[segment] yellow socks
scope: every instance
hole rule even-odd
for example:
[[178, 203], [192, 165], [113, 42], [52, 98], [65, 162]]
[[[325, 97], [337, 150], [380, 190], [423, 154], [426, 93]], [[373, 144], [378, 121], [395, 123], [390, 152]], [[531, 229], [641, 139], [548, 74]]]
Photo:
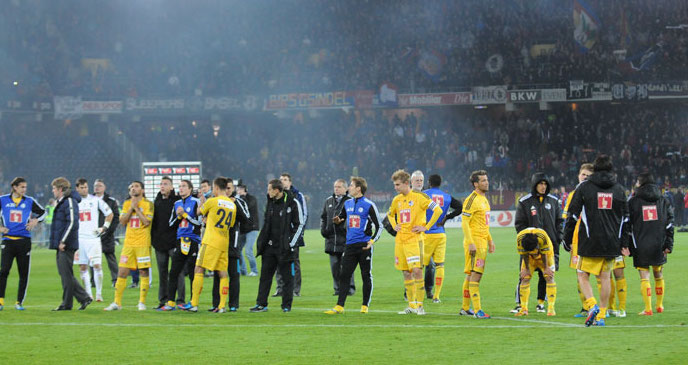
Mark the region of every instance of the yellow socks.
[[466, 278], [463, 283], [462, 290], [463, 295], [462, 302], [462, 309], [466, 310], [466, 311], [470, 309], [471, 299], [470, 300], [469, 282], [467, 278]]
[[226, 277], [224, 278], [220, 278], [220, 302], [218, 308], [225, 308], [228, 296], [229, 286], [229, 279], [230, 278]]
[[587, 311], [588, 311], [592, 308], [597, 304], [596, 299], [593, 297], [589, 297], [591, 298], [586, 299], [584, 303], [583, 304], [584, 309]]
[[582, 305], [583, 304], [584, 304], [586, 299], [580, 287], [580, 285], [581, 284], [577, 283], [577, 288], [579, 297]]
[[641, 294], [645, 307], [645, 312], [651, 312], [652, 310], [651, 298], [652, 294], [651, 286], [649, 280], [650, 279], [641, 279], [640, 287], [641, 289]]
[[424, 283], [424, 279], [418, 279], [420, 280], [415, 280], [416, 296], [416, 302], [418, 306], [423, 306], [423, 301], [426, 294], [425, 291]]
[[171, 300], [167, 302], [167, 305], [171, 307], [175, 307], [175, 304], [177, 304], [173, 301]]
[[554, 308], [556, 300], [557, 290], [556, 283], [553, 283], [549, 284], [549, 282], [546, 286], [546, 292], [548, 304], [548, 315], [554, 315], [555, 313]]
[[606, 317], [607, 312], [607, 308], [605, 307], [600, 307], [600, 309], [599, 313], [596, 317], [596, 320], [605, 319]]
[[4, 306], [4, 298], [0, 298], [0, 306]]
[[200, 299], [200, 295], [203, 287], [203, 283], [204, 277], [203, 273], [195, 273], [194, 275], [194, 279], [192, 285], [192, 294], [191, 305], [194, 306], [198, 306], [199, 301]]
[[530, 293], [530, 283], [526, 284], [521, 283], [520, 288], [520, 300], [522, 311], [528, 311], [528, 305]]
[[407, 298], [409, 303], [409, 307], [413, 308], [417, 308], [416, 297], [416, 286], [414, 280], [406, 280], [405, 279], [404, 284], [406, 291]]
[[433, 299], [439, 299], [442, 288], [444, 276], [445, 274], [445, 269], [443, 265], [441, 266], [436, 266], [435, 277], [435, 287], [434, 292]]
[[617, 309], [616, 304], [616, 287], [615, 282], [610, 276], [610, 292], [609, 301], [608, 305], [611, 310], [615, 310]]
[[655, 279], [655, 283], [656, 303], [656, 307], [659, 308], [663, 308], [663, 302], [665, 287], [665, 282], [663, 278], [659, 279]]
[[477, 312], [482, 309], [481, 308], [481, 302], [479, 288], [479, 282], [475, 282], [471, 281], [469, 283], [469, 290], [471, 302], [472, 302], [474, 311]]
[[126, 286], [126, 278], [122, 278], [118, 277], [116, 281], [115, 288], [115, 297], [114, 301], [118, 306], [122, 306], [122, 298], [124, 290]]
[[150, 286], [150, 282], [148, 277], [145, 277], [141, 276], [140, 285], [140, 295], [139, 302], [145, 304], [146, 299]]
[[627, 293], [627, 283], [625, 278], [620, 279], [616, 280], [616, 283], [617, 295], [619, 303], [618, 309], [621, 311], [625, 311], [626, 309]]

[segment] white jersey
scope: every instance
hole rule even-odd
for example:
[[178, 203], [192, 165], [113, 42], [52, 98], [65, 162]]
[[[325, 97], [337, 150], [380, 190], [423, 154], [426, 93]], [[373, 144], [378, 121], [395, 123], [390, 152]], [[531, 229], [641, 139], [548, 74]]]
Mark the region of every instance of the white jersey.
[[96, 231], [99, 227], [98, 223], [99, 219], [99, 211], [103, 213], [105, 217], [113, 213], [108, 205], [102, 200], [92, 195], [88, 195], [79, 202], [79, 240], [88, 240], [99, 239]]

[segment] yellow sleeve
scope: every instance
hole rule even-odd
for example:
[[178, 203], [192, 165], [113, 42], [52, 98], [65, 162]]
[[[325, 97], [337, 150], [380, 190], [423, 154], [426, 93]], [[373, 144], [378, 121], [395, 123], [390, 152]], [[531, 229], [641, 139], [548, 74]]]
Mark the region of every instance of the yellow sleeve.
[[472, 219], [472, 216], [466, 216], [465, 213], [462, 219], [462, 229], [464, 233], [464, 241], [470, 244], [473, 243], [472, 233], [470, 227], [469, 220]]
[[547, 250], [545, 253], [548, 258], [548, 262], [550, 261], [549, 259], [554, 259], [554, 255], [553, 244], [548, 235], [545, 232], [544, 236], [546, 239]]
[[154, 214], [154, 206], [153, 202], [147, 200], [147, 205], [146, 203], [147, 208], [145, 212], [144, 210], [144, 214], [148, 219], [152, 219]]
[[394, 198], [389, 209], [387, 216], [390, 223], [393, 228], [397, 225], [396, 219], [396, 215], [397, 211], [396, 210], [397, 203], [397, 198]]
[[568, 211], [570, 203], [574, 195], [576, 190], [573, 190], [568, 196], [566, 202], [563, 213], [562, 214], [564, 220], [566, 220], [568, 215]]
[[125, 200], [122, 207], [122, 212], [128, 212], [131, 206], [131, 204], [130, 200]]
[[489, 241], [493, 241], [492, 237], [489, 231], [489, 227], [488, 225], [487, 232], [487, 239], [488, 243]]
[[[433, 214], [429, 221], [427, 222], [426, 226], [426, 230], [428, 230], [433, 227], [433, 226], [437, 221], [441, 215], [442, 214], [442, 210], [440, 206], [436, 204], [435, 204], [433, 210]], [[434, 203], [431, 199], [430, 201], [432, 203]]]

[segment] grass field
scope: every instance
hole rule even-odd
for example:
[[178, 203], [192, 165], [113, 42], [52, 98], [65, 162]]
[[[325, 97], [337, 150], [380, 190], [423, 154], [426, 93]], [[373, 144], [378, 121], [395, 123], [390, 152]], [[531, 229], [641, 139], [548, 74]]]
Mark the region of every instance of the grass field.
[[[376, 245], [373, 264], [374, 290], [369, 315], [359, 314], [361, 291], [349, 298], [344, 315], [330, 316], [321, 313], [335, 304], [327, 255], [318, 231], [307, 231], [306, 236], [307, 247], [301, 253], [303, 283], [302, 296], [294, 300], [293, 313], [279, 312], [279, 298], [271, 298], [268, 313], [249, 313], [248, 308], [254, 304], [258, 285], [258, 277], [241, 277], [241, 307], [238, 313], [215, 314], [204, 311], [209, 307], [211, 280], [206, 278], [199, 313], [137, 311], [138, 289], [126, 289], [123, 310], [118, 312], [101, 311], [114, 297], [114, 288], [104, 288], [105, 303], [93, 303], [86, 311], [50, 312], [60, 303], [61, 289], [52, 250], [34, 249], [25, 311], [16, 311], [12, 305], [16, 296], [17, 274], [14, 268], [9, 278], [5, 310], [0, 313], [0, 364], [29, 363], [244, 363], [398, 363], [407, 362], [438, 363], [525, 363], [580, 362], [688, 363], [688, 271], [687, 234], [676, 233], [675, 251], [665, 269], [666, 285], [665, 313], [648, 317], [636, 316], [643, 307], [639, 291], [639, 279], [635, 268], [626, 268], [629, 288], [627, 318], [610, 318], [605, 328], [585, 328], [580, 320], [572, 317], [580, 308], [573, 271], [564, 266], [557, 274], [558, 293], [556, 318], [533, 312], [527, 318], [515, 318], [507, 311], [513, 307], [513, 294], [518, 272], [513, 229], [492, 229], [498, 251], [488, 257], [486, 273], [481, 284], [483, 309], [494, 318], [482, 320], [458, 316], [463, 261], [462, 238], [458, 229], [449, 232], [445, 283], [440, 304], [426, 303], [427, 316], [402, 316], [395, 313], [405, 307], [401, 274], [393, 269], [393, 238], [385, 234]], [[157, 286], [155, 281], [147, 300], [149, 308], [157, 304]], [[568, 262], [569, 254], [564, 252], [562, 263]], [[360, 275], [355, 281], [361, 285]]]

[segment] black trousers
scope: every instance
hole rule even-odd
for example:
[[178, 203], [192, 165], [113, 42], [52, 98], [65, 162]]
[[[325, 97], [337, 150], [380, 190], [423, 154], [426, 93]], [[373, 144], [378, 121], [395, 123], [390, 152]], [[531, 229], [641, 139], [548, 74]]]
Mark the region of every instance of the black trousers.
[[[241, 273], [240, 266], [240, 258], [229, 257], [228, 262], [229, 289], [228, 308], [239, 308], [240, 280]], [[212, 303], [214, 308], [218, 308], [220, 301], [220, 279], [219, 274], [215, 271], [213, 281], [212, 296], [213, 298]]]
[[[293, 294], [300, 295], [301, 287], [300, 255], [299, 251], [300, 247], [296, 245], [296, 258], [293, 262], [293, 274], [294, 278], [293, 287]], [[284, 281], [281, 276], [281, 272], [277, 270], [275, 277], [277, 283], [276, 292], [283, 293], [284, 285]]]
[[57, 267], [61, 280], [63, 291], [62, 302], [60, 306], [68, 310], [72, 309], [74, 296], [80, 304], [90, 299], [90, 296], [80, 284], [74, 276], [73, 271], [73, 265], [75, 250], [70, 249], [66, 249], [62, 251], [57, 250], [56, 259]]
[[5, 297], [7, 281], [13, 262], [16, 258], [19, 277], [19, 282], [17, 298], [17, 302], [23, 303], [26, 293], [28, 285], [28, 280], [30, 265], [31, 242], [30, 238], [23, 238], [16, 240], [3, 240], [0, 245], [1, 249], [0, 258], [0, 299]]
[[[335, 293], [339, 295], [339, 285], [342, 268], [342, 260], [343, 252], [339, 252], [335, 253], [329, 253], [330, 260], [330, 264], [331, 272], [333, 280], [333, 288]], [[355, 282], [352, 274], [351, 278], [349, 290], [349, 294], [352, 295], [355, 293]]]
[[114, 252], [103, 252], [103, 256], [106, 258], [107, 264], [111, 277], [112, 282], [115, 283], [117, 279], [118, 271], [118, 262], [116, 256]]
[[425, 278], [424, 276], [425, 284], [425, 288], [427, 296], [430, 297], [432, 296], [433, 290], [435, 283], [435, 264], [433, 259], [431, 258], [428, 265], [425, 268]]
[[[165, 250], [157, 250], [156, 248], [155, 252], [158, 271], [159, 284], [158, 293], [159, 304], [162, 305], [166, 304], [170, 300], [174, 300], [174, 297], [169, 298], [169, 282], [170, 278], [169, 276], [171, 265], [171, 258], [173, 257], [175, 249]], [[178, 291], [177, 303], [184, 303], [185, 294], [184, 275], [182, 271], [177, 277], [177, 293]]]
[[339, 293], [337, 304], [343, 307], [345, 304], [351, 279], [356, 266], [360, 266], [361, 275], [363, 283], [363, 296], [362, 305], [369, 306], [373, 286], [372, 281], [372, 275], [371, 271], [372, 265], [373, 247], [369, 250], [362, 250], [368, 243], [362, 242], [360, 243], [348, 244], [342, 258], [342, 271], [340, 276]]
[[272, 280], [275, 272], [279, 270], [283, 282], [282, 293], [282, 308], [291, 308], [293, 300], [294, 286], [294, 279], [296, 268], [296, 261], [286, 259], [278, 247], [267, 246], [262, 254], [261, 270], [260, 277], [258, 295], [256, 301], [256, 305], [267, 306], [269, 293], [272, 285]]
[[192, 292], [192, 289], [195, 263], [197, 258], [199, 248], [197, 243], [191, 242], [190, 248], [188, 254], [184, 255], [182, 252], [178, 241], [178, 246], [175, 248], [171, 258], [172, 263], [167, 283], [168, 287], [167, 299], [171, 300], [177, 295], [176, 303], [180, 304], [185, 302], [185, 291], [183, 278], [185, 274], [188, 275], [190, 283], [189, 287], [189, 291]]

